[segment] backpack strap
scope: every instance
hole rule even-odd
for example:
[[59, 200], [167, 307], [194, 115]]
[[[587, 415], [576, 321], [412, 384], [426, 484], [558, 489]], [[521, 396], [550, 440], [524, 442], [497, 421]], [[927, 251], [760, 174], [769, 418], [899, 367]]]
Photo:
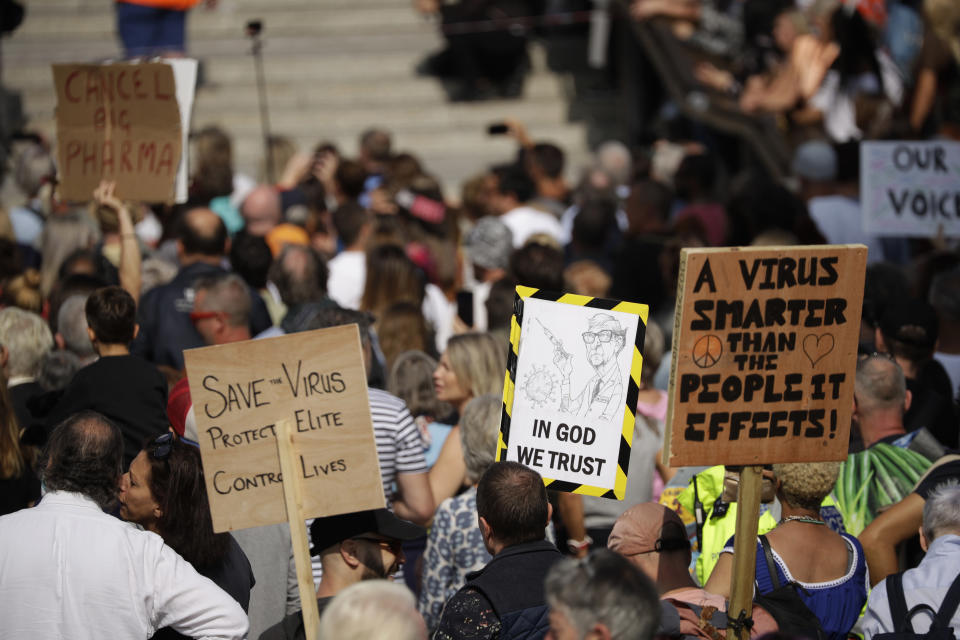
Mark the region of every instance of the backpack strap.
[[911, 625], [904, 594], [902, 582], [902, 575], [898, 573], [889, 575], [885, 580], [885, 584], [887, 592], [888, 602], [892, 619], [895, 621], [900, 620], [898, 631], [902, 632], [910, 630]]
[[771, 547], [767, 539], [766, 535], [759, 535], [759, 537], [765, 558], [773, 589], [777, 589], [781, 586], [776, 568], [775, 561], [773, 557]]
[[953, 617], [960, 605], [960, 575], [954, 581], [948, 591], [940, 607], [935, 616], [935, 623], [939, 623], [942, 628], [949, 628]]

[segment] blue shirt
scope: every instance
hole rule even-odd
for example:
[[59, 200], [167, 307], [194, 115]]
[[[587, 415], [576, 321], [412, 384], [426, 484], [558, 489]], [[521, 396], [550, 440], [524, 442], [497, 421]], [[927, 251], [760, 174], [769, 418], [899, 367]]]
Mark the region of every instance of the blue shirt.
[[[775, 550], [771, 550], [773, 555], [780, 584], [795, 582], [808, 592], [799, 591], [799, 595], [807, 606], [817, 617], [823, 630], [831, 640], [845, 640], [849, 631], [854, 625], [859, 617], [867, 598], [867, 569], [863, 550], [857, 538], [845, 533], [841, 534], [848, 546], [851, 560], [846, 574], [840, 578], [826, 582], [808, 583], [796, 580], [791, 574], [788, 567]], [[773, 584], [768, 571], [765, 555], [761, 544], [758, 539], [757, 546], [756, 571], [756, 587], [758, 593], [767, 593], [773, 590]], [[724, 552], [733, 552], [733, 538], [725, 545]]]

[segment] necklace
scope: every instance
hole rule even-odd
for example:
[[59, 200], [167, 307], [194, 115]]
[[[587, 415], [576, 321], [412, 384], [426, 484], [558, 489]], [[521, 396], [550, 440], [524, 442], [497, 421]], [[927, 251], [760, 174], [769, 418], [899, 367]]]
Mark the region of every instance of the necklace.
[[803, 522], [806, 523], [820, 525], [824, 525], [826, 524], [823, 520], [806, 516], [788, 516], [783, 518], [779, 521], [778, 525], [791, 521]]

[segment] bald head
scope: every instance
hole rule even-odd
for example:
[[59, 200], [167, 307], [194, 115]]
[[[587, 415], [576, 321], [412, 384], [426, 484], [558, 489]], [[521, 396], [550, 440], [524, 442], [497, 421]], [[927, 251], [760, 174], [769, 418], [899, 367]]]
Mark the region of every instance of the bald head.
[[223, 222], [217, 214], [209, 209], [203, 208], [195, 208], [187, 211], [184, 215], [181, 227], [180, 240], [184, 257], [221, 257], [225, 254], [227, 239], [227, 231]]
[[280, 222], [282, 216], [280, 195], [274, 187], [266, 185], [259, 185], [251, 191], [243, 203], [241, 212], [246, 224], [246, 231], [252, 236], [264, 236]]

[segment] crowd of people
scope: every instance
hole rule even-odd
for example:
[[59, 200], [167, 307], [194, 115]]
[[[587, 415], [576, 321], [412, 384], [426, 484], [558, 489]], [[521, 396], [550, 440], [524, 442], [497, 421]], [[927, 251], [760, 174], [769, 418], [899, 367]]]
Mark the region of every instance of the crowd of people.
[[[54, 157], [43, 141], [18, 142], [7, 178], [21, 193], [0, 215], [0, 638], [192, 637], [289, 639], [306, 637], [288, 525], [214, 533], [183, 351], [355, 323], [359, 327], [385, 508], [309, 520], [321, 638], [718, 638], [744, 628], [746, 612], [729, 612], [739, 467], [668, 468], [659, 453], [668, 434], [666, 391], [681, 248], [860, 243], [869, 247], [848, 462], [773, 465], [764, 471], [751, 634], [840, 639], [950, 627], [960, 632], [960, 414], [960, 248], [952, 237], [902, 238], [866, 234], [859, 199], [858, 141], [873, 137], [957, 137], [960, 54], [960, 10], [950, 1], [633, 1], [632, 19], [666, 21], [678, 38], [711, 55], [693, 71], [704, 84], [735, 97], [744, 113], [777, 115], [793, 148], [792, 179], [784, 184], [751, 167], [733, 175], [711, 135], [673, 136], [636, 149], [614, 140], [602, 144], [574, 183], [562, 148], [530, 136], [522, 122], [503, 122], [517, 154], [478, 172], [451, 198], [414, 151], [397, 151], [390, 131], [372, 127], [359, 138], [356, 155], [323, 141], [307, 152], [275, 139], [272, 154], [279, 180], [259, 183], [234, 168], [230, 136], [215, 126], [192, 133], [189, 200], [178, 206], [123, 202], [105, 181], [81, 205], [58, 198]], [[538, 473], [515, 462], [495, 462], [516, 286], [646, 303], [650, 306], [626, 496], [622, 501], [548, 491]], [[860, 495], [876, 490], [888, 498], [853, 510], [837, 482], [863, 461], [892, 451], [921, 460], [909, 492], [895, 495], [883, 474], [864, 476]], [[454, 36], [451, 55], [461, 62], [488, 44]], [[476, 92], [479, 69], [471, 69], [466, 98]], [[515, 58], [496, 77], [507, 84]]]

